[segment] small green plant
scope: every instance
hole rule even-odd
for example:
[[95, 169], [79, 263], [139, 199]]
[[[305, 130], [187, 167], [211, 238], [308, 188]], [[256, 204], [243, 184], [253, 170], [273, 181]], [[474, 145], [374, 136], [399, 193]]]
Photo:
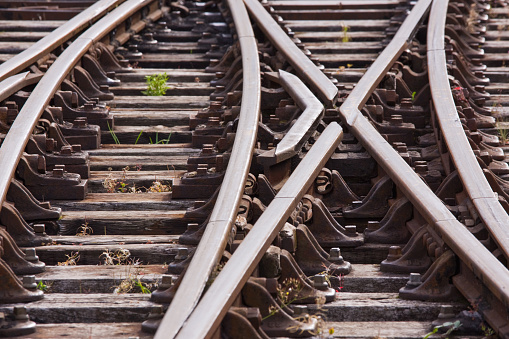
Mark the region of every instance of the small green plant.
[[139, 143], [138, 142], [141, 136], [142, 136], [143, 131], [143, 130], [139, 132], [141, 133], [139, 133], [135, 142], [135, 145]]
[[481, 326], [481, 329], [483, 333], [484, 337], [491, 337], [495, 335], [495, 331], [489, 326], [483, 323]]
[[350, 42], [352, 40], [349, 34], [348, 35], [350, 28], [349, 26], [342, 23], [341, 28], [342, 26], [342, 36], [341, 41], [344, 43]]
[[120, 144], [120, 142], [118, 138], [112, 128], [110, 126], [108, 121], [107, 123], [108, 129], [110, 133], [111, 137], [112, 135], [113, 140], [115, 143], [116, 144]]
[[49, 290], [49, 286], [47, 285], [41, 280], [42, 281], [39, 281], [37, 285], [37, 289], [43, 291], [43, 292], [47, 292]]
[[415, 90], [413, 93], [412, 91], [412, 95], [411, 98], [412, 102], [415, 101], [416, 94]]
[[158, 132], [156, 132], [155, 142], [154, 143], [152, 139], [149, 135], [149, 140], [150, 144], [168, 144], [170, 140], [171, 134], [171, 132], [168, 137], [168, 138], [159, 140]]
[[141, 92], [145, 95], [150, 96], [161, 96], [165, 95], [169, 87], [167, 86], [168, 76], [165, 71], [164, 73], [150, 75], [145, 77], [147, 86], [147, 90]]
[[454, 331], [458, 329], [462, 326], [461, 322], [458, 320], [454, 322], [446, 322], [441, 325], [437, 326], [435, 326], [433, 330], [424, 336], [423, 339], [427, 339], [428, 338], [432, 335], [437, 333], [439, 329], [448, 327], [448, 329], [444, 334], [445, 338], [448, 338], [450, 334]]
[[[164, 139], [159, 139], [159, 132], [156, 132], [155, 139], [155, 143], [154, 140], [149, 136], [148, 135], [149, 140], [149, 144], [168, 144], [170, 140], [171, 136], [171, 133], [169, 133], [168, 137]], [[142, 129], [138, 135], [135, 141], [135, 144], [138, 144], [139, 141], [144, 132]]]
[[115, 287], [113, 293], [118, 294], [134, 292], [139, 291], [139, 293], [150, 294], [151, 292], [150, 288], [152, 284], [149, 284], [142, 282], [135, 272], [126, 278], [121, 281], [119, 285]]
[[147, 288], [147, 284], [140, 281], [139, 277], [136, 281], [136, 286], [140, 289], [141, 293], [146, 294], [150, 294], [151, 292], [149, 288]]
[[[141, 271], [141, 267], [139, 267], [139, 260], [127, 259], [129, 260], [123, 263], [128, 266], [126, 266], [125, 278], [121, 279], [119, 284], [113, 287], [115, 294], [128, 293], [137, 293], [150, 294], [152, 289], [155, 284], [142, 282], [139, 276], [143, 274]], [[122, 256], [126, 253], [121, 253]], [[125, 258], [121, 259], [125, 261]], [[105, 252], [112, 253], [107, 251]], [[128, 252], [130, 251], [124, 250]]]

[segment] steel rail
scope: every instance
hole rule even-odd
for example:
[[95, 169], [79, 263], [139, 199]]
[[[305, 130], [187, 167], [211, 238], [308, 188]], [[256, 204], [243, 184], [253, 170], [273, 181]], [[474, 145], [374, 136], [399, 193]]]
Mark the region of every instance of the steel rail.
[[307, 191], [312, 183], [341, 141], [343, 134], [341, 127], [336, 122], [332, 122], [326, 128], [277, 194], [223, 268], [203, 297], [188, 320], [184, 325], [177, 338], [183, 339], [190, 338], [211, 338], [219, 326], [223, 318], [263, 256], [296, 206]]
[[11, 126], [0, 148], [0, 163], [2, 167], [0, 174], [0, 211], [4, 202], [11, 181], [14, 175], [17, 165], [25, 147], [42, 113], [61, 83], [74, 66], [93, 44], [100, 41], [104, 36], [134, 13], [156, 0], [129, 0], [104, 17], [77, 38], [56, 60], [42, 78], [34, 89]]
[[266, 0], [261, 3], [266, 4], [279, 9], [292, 9], [307, 10], [319, 8], [320, 9], [360, 9], [364, 8], [369, 9], [384, 8], [388, 8], [402, 4], [405, 1], [397, 0], [386, 1], [368, 0], [327, 0], [303, 1], [270, 0]]
[[101, 0], [91, 6], [62, 25], [46, 36], [35, 43], [29, 48], [6, 61], [0, 65], [0, 81], [23, 70], [45, 55], [75, 36], [81, 31], [102, 16], [125, 0]]
[[[401, 54], [409, 45], [418, 25], [429, 9], [432, 0], [419, 0], [414, 7], [390, 43], [366, 72], [340, 108], [340, 113], [344, 122], [364, 147], [392, 179], [414, 206], [433, 227], [440, 232], [445, 242], [454, 252], [475, 274], [492, 293], [507, 306], [509, 305], [509, 271], [484, 246], [480, 245], [476, 238], [457, 220], [442, 202], [392, 147], [376, 130], [360, 111], [371, 94], [386, 73]], [[272, 42], [279, 35], [285, 32], [271, 19], [270, 15], [254, 14], [264, 8], [254, 0], [244, 0], [260, 27]], [[293, 59], [291, 55], [286, 55], [290, 64], [295, 67], [305, 56], [303, 52], [299, 50], [295, 52], [298, 56]], [[319, 93], [324, 86], [308, 80], [309, 84], [315, 92]], [[322, 73], [317, 67], [313, 66], [313, 70], [309, 69], [311, 76], [315, 78]], [[272, 20], [272, 24], [266, 24], [260, 19], [262, 16], [268, 20]], [[282, 52], [289, 47], [280, 45], [276, 47]], [[324, 92], [321, 97], [327, 96], [329, 92]]]
[[[429, 223], [433, 227], [439, 232], [445, 242], [463, 262], [505, 306], [509, 305], [509, 272], [506, 267], [467, 230], [452, 214], [442, 202], [392, 147], [376, 130], [360, 111], [370, 94], [372, 89], [378, 84], [387, 70], [391, 67], [394, 60], [407, 48], [416, 24], [429, 8], [431, 0], [420, 0], [406, 19], [391, 42], [364, 75], [340, 108], [340, 112], [349, 129], [384, 170], [413, 205]], [[413, 13], [419, 11], [418, 15]]]
[[303, 145], [309, 138], [314, 131], [313, 126], [316, 127], [323, 116], [324, 110], [323, 105], [301, 81], [294, 75], [285, 71], [279, 70], [279, 76], [283, 87], [290, 95], [296, 103], [303, 111], [296, 121], [275, 148], [274, 154], [278, 162], [288, 159], [296, 155]]
[[507, 259], [509, 255], [509, 216], [501, 205], [486, 178], [472, 150], [461, 123], [452, 94], [448, 77], [445, 47], [445, 28], [448, 4], [448, 0], [434, 2], [430, 16], [427, 40], [427, 56], [429, 81], [437, 119], [448, 149], [463, 184], [480, 217], [495, 241]]
[[25, 87], [36, 83], [42, 78], [43, 74], [33, 74], [29, 72], [24, 72], [9, 77], [4, 80], [0, 82], [0, 101], [6, 100], [10, 96], [14, 94]]
[[249, 170], [256, 140], [261, 100], [261, 88], [260, 69], [257, 45], [247, 12], [242, 2], [234, 0], [227, 0], [232, 15], [241, 49], [243, 72], [243, 93], [238, 125], [231, 155], [215, 205], [204, 233], [179, 287], [155, 335], [154, 339], [171, 338], [175, 337], [197, 303], [214, 268], [219, 262], [226, 246], [228, 237], [235, 220]]
[[332, 106], [336, 101], [338, 93], [336, 86], [321, 72], [315, 72], [316, 67], [314, 63], [305, 55], [301, 51], [281, 28], [272, 18], [271, 16], [257, 0], [244, 0], [246, 6], [254, 19], [260, 24], [259, 27], [265, 35], [270, 41], [285, 57], [289, 61], [296, 71], [300, 78], [304, 80], [328, 106]]

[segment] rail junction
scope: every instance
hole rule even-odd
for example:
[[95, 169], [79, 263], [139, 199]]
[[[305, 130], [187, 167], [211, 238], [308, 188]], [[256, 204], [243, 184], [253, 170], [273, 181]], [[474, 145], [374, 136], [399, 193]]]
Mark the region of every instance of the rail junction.
[[509, 64], [509, 6], [505, 0], [94, 0], [0, 0], [0, 337], [37, 338], [419, 338], [428, 337], [509, 338]]

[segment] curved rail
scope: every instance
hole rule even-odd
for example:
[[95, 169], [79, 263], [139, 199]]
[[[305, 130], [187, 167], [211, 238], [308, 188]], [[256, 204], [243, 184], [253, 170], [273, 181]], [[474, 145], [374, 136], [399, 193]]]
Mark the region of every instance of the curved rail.
[[6, 61], [0, 65], [0, 81], [11, 75], [16, 74], [32, 64], [44, 55], [50, 52], [67, 41], [106, 13], [117, 6], [125, 0], [101, 0], [91, 6], [40, 40], [35, 43], [29, 48]]
[[439, 232], [446, 243], [454, 252], [475, 274], [492, 293], [505, 305], [509, 305], [509, 271], [461, 224], [423, 181], [375, 129], [359, 109], [363, 106], [370, 94], [368, 90], [374, 88], [395, 60], [407, 47], [416, 23], [426, 12], [430, 4], [431, 0], [419, 0], [391, 42], [361, 79], [340, 109], [341, 114], [349, 129], [381, 166], [426, 220]]
[[[383, 77], [400, 55], [409, 45], [414, 33], [430, 6], [432, 0], [419, 0], [414, 7], [390, 43], [366, 72], [340, 108], [341, 115], [348, 128], [402, 191], [426, 220], [439, 231], [446, 243], [454, 252], [498, 299], [505, 305], [509, 305], [509, 271], [458, 221], [441, 201], [392, 147], [376, 130], [362, 114], [360, 110]], [[299, 50], [300, 57], [287, 60], [294, 66], [305, 55]], [[252, 11], [258, 10], [254, 0], [243, 0], [253, 5], [249, 7]], [[308, 82], [315, 91], [319, 92], [323, 86]], [[272, 25], [271, 30], [283, 32], [278, 26]], [[322, 73], [318, 68], [314, 67], [313, 73]], [[257, 19], [258, 25], [262, 26], [265, 24]], [[273, 33], [265, 28], [263, 32]], [[327, 94], [322, 92], [321, 98]]]
[[433, 4], [429, 22], [427, 49], [428, 68], [431, 92], [438, 122], [450, 154], [462, 181], [463, 185], [480, 216], [495, 241], [508, 259], [509, 257], [509, 216], [497, 199], [482, 170], [471, 148], [461, 123], [452, 94], [448, 77], [445, 48], [445, 29], [448, 1], [440, 1]]
[[223, 318], [248, 279], [288, 218], [341, 141], [343, 134], [342, 129], [336, 122], [332, 122], [323, 132], [280, 190], [220, 272], [176, 338], [210, 338], [219, 326]]
[[279, 72], [282, 84], [286, 91], [295, 100], [297, 104], [303, 111], [297, 120], [283, 138], [277, 145], [275, 149], [275, 155], [278, 161], [285, 160], [295, 155], [310, 136], [314, 130], [312, 127], [317, 125], [323, 116], [324, 108], [322, 104], [300, 80], [293, 74], [280, 70]]
[[81, 35], [60, 55], [42, 78], [34, 89], [14, 121], [0, 148], [0, 163], [2, 167], [0, 174], [0, 211], [4, 201], [11, 181], [14, 175], [17, 165], [25, 147], [42, 113], [61, 83], [77, 62], [88, 50], [93, 44], [101, 40], [105, 35], [130, 16], [154, 0], [129, 0], [103, 18]]
[[272, 44], [280, 51], [291, 64], [299, 75], [311, 88], [315, 90], [318, 96], [329, 106], [335, 103], [338, 93], [336, 86], [321, 72], [315, 72], [316, 68], [315, 64], [305, 55], [301, 51], [281, 28], [272, 18], [271, 16], [257, 0], [243, 0], [246, 6], [253, 17], [260, 25], [259, 27]]
[[36, 83], [42, 78], [42, 74], [33, 74], [29, 72], [22, 73], [11, 76], [0, 82], [0, 102], [6, 99], [10, 96], [14, 94], [25, 87]]
[[249, 170], [256, 140], [261, 99], [261, 89], [260, 70], [257, 45], [247, 12], [242, 2], [229, 0], [228, 4], [232, 15], [241, 49], [243, 70], [243, 92], [239, 122], [236, 133], [236, 137], [224, 179], [219, 192], [217, 200], [204, 233], [179, 288], [176, 293], [155, 335], [155, 339], [174, 338], [192, 311], [199, 299], [212, 271], [219, 261], [224, 251], [230, 231], [235, 220]]

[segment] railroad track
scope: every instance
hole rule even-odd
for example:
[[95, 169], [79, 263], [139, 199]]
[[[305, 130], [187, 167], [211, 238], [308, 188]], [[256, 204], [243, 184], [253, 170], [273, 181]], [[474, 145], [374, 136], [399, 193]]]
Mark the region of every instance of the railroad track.
[[506, 160], [506, 21], [509, 14], [504, 1], [317, 1], [171, 2], [146, 0], [52, 1], [25, 0], [22, 8], [1, 0], [0, 69], [0, 134], [1, 259], [0, 334], [37, 338], [60, 337], [251, 338], [260, 337], [422, 338], [434, 328], [464, 336], [508, 336], [507, 311], [509, 276], [507, 271], [508, 167]]

